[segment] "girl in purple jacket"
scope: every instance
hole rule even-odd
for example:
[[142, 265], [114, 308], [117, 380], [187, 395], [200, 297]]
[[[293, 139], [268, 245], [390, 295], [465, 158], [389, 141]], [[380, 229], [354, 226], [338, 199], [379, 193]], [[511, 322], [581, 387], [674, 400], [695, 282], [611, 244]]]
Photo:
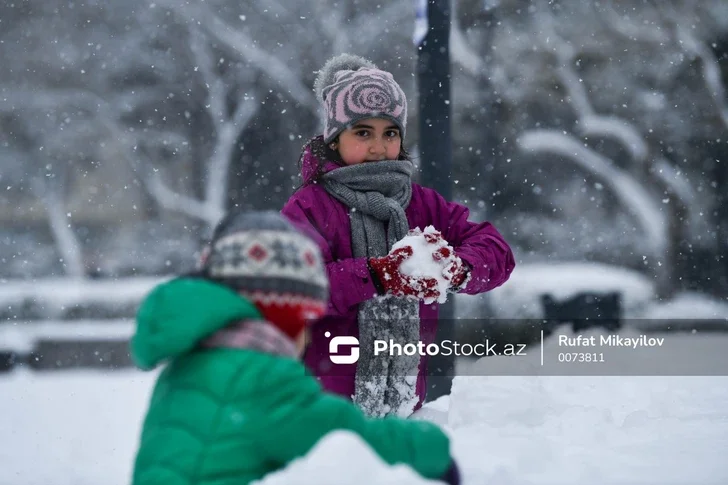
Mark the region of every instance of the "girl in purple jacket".
[[434, 341], [437, 327], [438, 303], [426, 304], [439, 295], [434, 279], [403, 276], [398, 267], [413, 252], [408, 246], [391, 252], [392, 246], [406, 236], [409, 229], [432, 225], [455, 251], [455, 262], [448, 267], [449, 292], [476, 294], [491, 290], [507, 280], [515, 265], [511, 248], [489, 222], [478, 223], [468, 222], [469, 210], [462, 205], [446, 200], [436, 192], [412, 182], [414, 167], [403, 146], [406, 128], [407, 104], [404, 92], [391, 75], [361, 57], [344, 54], [329, 60], [318, 74], [315, 89], [325, 108], [325, 133], [310, 140], [304, 148], [300, 160], [303, 185], [285, 204], [282, 213], [307, 231], [318, 243], [325, 259], [331, 290], [327, 314], [314, 326], [304, 361], [326, 389], [350, 398], [371, 416], [399, 415], [408, 416], [423, 403], [426, 389], [427, 355], [375, 353], [375, 340], [426, 346]]

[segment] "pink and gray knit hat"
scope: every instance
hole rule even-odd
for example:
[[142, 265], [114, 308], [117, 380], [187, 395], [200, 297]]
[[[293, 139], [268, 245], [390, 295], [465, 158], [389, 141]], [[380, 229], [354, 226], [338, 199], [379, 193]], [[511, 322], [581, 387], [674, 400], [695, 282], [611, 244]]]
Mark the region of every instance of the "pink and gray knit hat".
[[407, 106], [406, 95], [390, 73], [379, 69], [370, 61], [364, 58], [348, 54], [341, 54], [328, 60], [319, 72], [314, 85], [317, 96], [321, 99], [325, 110], [324, 142], [329, 143], [348, 127], [360, 120], [373, 117], [390, 119], [397, 125], [404, 139], [407, 117]]

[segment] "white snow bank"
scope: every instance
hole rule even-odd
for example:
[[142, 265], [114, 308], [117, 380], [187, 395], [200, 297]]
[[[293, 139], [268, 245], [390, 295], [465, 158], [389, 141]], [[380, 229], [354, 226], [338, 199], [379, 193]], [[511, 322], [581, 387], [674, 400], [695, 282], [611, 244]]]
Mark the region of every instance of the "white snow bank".
[[[636, 376], [636, 370], [667, 365], [648, 358], [650, 351], [636, 350], [625, 353], [615, 369], [621, 376], [535, 376], [498, 376], [499, 369], [514, 366], [505, 356], [482, 358], [474, 363], [460, 362], [458, 372], [466, 374], [455, 377], [445, 423], [453, 435], [455, 453], [462, 465], [464, 476], [472, 483], [545, 484], [612, 484], [616, 483], [715, 484], [728, 482], [728, 463], [723, 458], [728, 447], [728, 376], [696, 376], [690, 377]], [[662, 359], [687, 359], [704, 354], [720, 355], [719, 348], [728, 344], [726, 334], [685, 335], [669, 334], [677, 342], [675, 355], [659, 354]], [[538, 366], [540, 354], [533, 351], [520, 364]], [[592, 330], [584, 335], [598, 335], [607, 333]], [[557, 346], [555, 339], [549, 339], [544, 345]], [[636, 335], [636, 331], [628, 330], [619, 335]]]
[[450, 404], [450, 395], [446, 395], [424, 405], [410, 417], [410, 419], [430, 421], [439, 425], [444, 426], [448, 424], [448, 415]]
[[4, 280], [0, 286], [0, 305], [16, 302], [25, 299], [35, 299], [62, 304], [91, 301], [138, 301], [157, 284], [165, 280], [163, 278], [153, 277], [138, 277], [136, 278], [125, 278], [117, 280], [99, 279], [46, 278], [37, 280]]
[[728, 319], [728, 300], [720, 301], [703, 294], [688, 292], [677, 294], [672, 300], [661, 302], [654, 302], [647, 307], [642, 317], [652, 319], [688, 319], [692, 320], [709, 319]]
[[37, 341], [43, 339], [66, 340], [108, 339], [115, 340], [131, 338], [135, 330], [135, 325], [132, 320], [124, 319], [114, 319], [101, 322], [85, 320], [65, 321], [45, 321], [23, 322], [11, 321], [0, 325], [0, 350], [13, 350], [21, 352], [28, 352], [32, 351]]
[[141, 424], [156, 372], [144, 373], [137, 371], [77, 371], [43, 374], [17, 370], [8, 375], [0, 376], [0, 415], [2, 419], [3, 444], [0, 448], [0, 483], [31, 485], [128, 485], [131, 480], [132, 461], [136, 451]]
[[293, 462], [285, 469], [269, 475], [260, 481], [252, 482], [258, 485], [339, 485], [343, 483], [368, 483], [382, 485], [433, 485], [440, 482], [423, 479], [409, 467], [404, 465], [388, 466], [358, 435], [345, 431], [335, 431], [322, 438], [307, 456]]
[[542, 484], [718, 484], [728, 481], [728, 464], [725, 460], [725, 452], [728, 447], [728, 410], [724, 407], [728, 396], [728, 377], [578, 377], [457, 377], [454, 383], [448, 420], [454, 437], [454, 449], [462, 468], [465, 483]]
[[654, 301], [649, 303], [642, 314], [635, 316], [636, 320], [628, 322], [633, 326], [641, 330], [650, 331], [728, 331], [728, 301], [721, 301], [702, 294], [690, 292], [685, 292], [677, 295], [672, 299], [667, 301]]
[[566, 300], [582, 292], [608, 293], [617, 292], [621, 294], [624, 317], [629, 318], [643, 313], [644, 309], [654, 294], [654, 284], [646, 277], [633, 270], [604, 264], [572, 262], [556, 263], [542, 263], [520, 264], [516, 266], [508, 281], [501, 286], [481, 296], [458, 295], [457, 306], [462, 306], [457, 313], [470, 318], [483, 317], [483, 311], [478, 309], [479, 299], [484, 298], [493, 313], [492, 317], [502, 319], [535, 318], [543, 318], [541, 295], [549, 294], [556, 300]]
[[137, 277], [114, 280], [86, 280], [67, 278], [51, 278], [35, 280], [5, 281], [0, 285], [0, 317], [10, 320], [43, 319], [72, 319], [81, 317], [100, 318], [108, 317], [113, 318], [132, 317], [136, 307], [153, 287], [165, 279], [149, 277]]
[[[728, 377], [455, 377], [452, 395], [425, 405], [416, 417], [444, 424], [463, 474], [463, 485], [490, 483], [501, 485], [604, 485], [608, 484], [715, 485], [728, 483], [728, 462], [724, 459], [728, 444]], [[6, 446], [0, 447], [0, 470], [7, 483], [69, 485], [127, 485], [147, 400], [156, 374], [128, 370], [112, 372], [68, 372], [48, 374], [17, 372], [0, 377], [0, 412]], [[336, 432], [304, 457], [277, 474], [269, 476], [261, 483], [352, 484], [391, 483], [428, 484], [405, 467], [388, 467], [357, 438]], [[717, 333], [714, 337], [728, 345], [728, 337]], [[488, 357], [477, 364], [491, 363], [499, 357]]]

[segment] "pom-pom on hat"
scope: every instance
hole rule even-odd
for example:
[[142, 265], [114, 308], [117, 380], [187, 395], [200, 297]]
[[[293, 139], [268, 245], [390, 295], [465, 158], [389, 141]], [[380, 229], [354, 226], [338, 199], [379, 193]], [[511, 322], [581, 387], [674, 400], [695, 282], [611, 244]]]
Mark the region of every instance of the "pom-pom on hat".
[[372, 62], [364, 58], [348, 54], [341, 54], [328, 60], [319, 72], [314, 85], [315, 92], [323, 104], [325, 112], [324, 142], [329, 143], [348, 127], [363, 119], [376, 117], [389, 119], [397, 125], [404, 140], [407, 117], [407, 102], [405, 93], [389, 72], [378, 69]]
[[316, 319], [322, 315], [328, 302], [329, 284], [320, 250], [314, 241], [277, 211], [240, 212], [228, 213], [216, 226], [202, 263], [202, 272], [207, 278], [229, 286], [253, 302], [267, 320], [274, 324], [291, 338], [296, 338], [309, 319]]

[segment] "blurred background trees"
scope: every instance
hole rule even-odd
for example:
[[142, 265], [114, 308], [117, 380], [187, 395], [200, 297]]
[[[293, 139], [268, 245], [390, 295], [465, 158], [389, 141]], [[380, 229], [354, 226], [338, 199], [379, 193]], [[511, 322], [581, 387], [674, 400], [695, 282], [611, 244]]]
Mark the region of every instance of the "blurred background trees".
[[[297, 161], [302, 145], [320, 130], [318, 105], [311, 88], [316, 71], [331, 55], [346, 51], [366, 56], [394, 74], [410, 97], [410, 124], [416, 119], [415, 48], [411, 40], [415, 10], [411, 2], [269, 0], [185, 2], [174, 0], [82, 3], [30, 0], [0, 7], [0, 149], [2, 276], [13, 278], [48, 275], [81, 277], [163, 274], [190, 268], [199, 243], [227, 207], [279, 208], [299, 184]], [[686, 288], [726, 295], [728, 212], [725, 196], [728, 131], [728, 5], [720, 0], [670, 1], [533, 2], [522, 0], [455, 0], [452, 40], [454, 168], [453, 187], [457, 199], [469, 205], [476, 219], [491, 219], [510, 241], [520, 261], [598, 261], [637, 269], [655, 278], [662, 297]], [[411, 129], [406, 143], [417, 157], [417, 134]]]

